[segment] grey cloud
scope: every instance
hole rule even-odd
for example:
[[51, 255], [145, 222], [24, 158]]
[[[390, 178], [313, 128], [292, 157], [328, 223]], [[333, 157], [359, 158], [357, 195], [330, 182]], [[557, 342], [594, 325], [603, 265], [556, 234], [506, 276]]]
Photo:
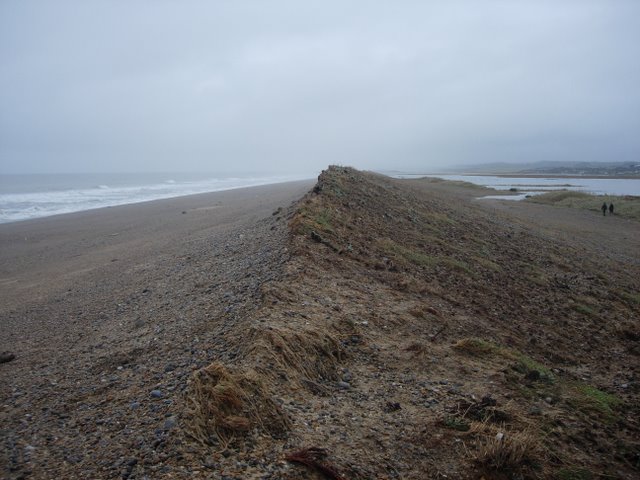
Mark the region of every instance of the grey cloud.
[[0, 7], [0, 164], [2, 171], [197, 170], [217, 171], [222, 169], [314, 172], [332, 162], [365, 168], [431, 169], [454, 163], [531, 160], [637, 160], [640, 149], [640, 32], [635, 23], [640, 7], [636, 1], [583, 1], [319, 2], [173, 2], [169, 1], [95, 2], [3, 2]]

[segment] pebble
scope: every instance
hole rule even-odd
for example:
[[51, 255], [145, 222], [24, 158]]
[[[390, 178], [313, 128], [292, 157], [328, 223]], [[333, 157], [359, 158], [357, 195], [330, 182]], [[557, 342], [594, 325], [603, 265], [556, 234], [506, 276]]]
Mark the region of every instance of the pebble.
[[337, 384], [338, 388], [343, 389], [343, 390], [350, 389], [351, 387], [350, 383], [343, 381], [338, 381]]
[[150, 396], [153, 398], [161, 398], [163, 395], [161, 391], [157, 389], [155, 389], [150, 392]]
[[130, 403], [130, 408], [133, 410], [135, 410], [139, 408], [140, 407], [140, 403], [135, 401]]
[[164, 428], [165, 430], [169, 430], [173, 428], [176, 425], [177, 421], [175, 417], [174, 416], [170, 416], [172, 417], [167, 418], [164, 423]]

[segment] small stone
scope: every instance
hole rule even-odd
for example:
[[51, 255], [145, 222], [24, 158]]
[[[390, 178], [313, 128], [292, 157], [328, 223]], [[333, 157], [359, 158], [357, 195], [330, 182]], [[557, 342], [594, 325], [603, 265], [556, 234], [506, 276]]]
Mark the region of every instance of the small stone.
[[553, 403], [553, 399], [550, 397], [546, 397], [545, 400], [545, 402], [549, 404]]
[[157, 389], [155, 389], [150, 392], [150, 396], [153, 398], [161, 398], [163, 395], [161, 391]]
[[140, 403], [135, 401], [130, 403], [130, 408], [133, 410], [135, 410], [139, 408], [140, 407]]
[[397, 411], [401, 409], [401, 407], [400, 403], [396, 402], [387, 402], [384, 408], [383, 409], [384, 412], [389, 413]]
[[11, 361], [15, 359], [15, 354], [8, 352], [4, 352], [0, 353], [0, 363], [6, 363]]
[[626, 383], [622, 384], [621, 383], [621, 388], [623, 389], [627, 389], [629, 385]]
[[538, 416], [542, 414], [542, 410], [539, 406], [535, 405], [537, 406], [533, 406], [529, 409], [529, 413], [532, 415]]
[[525, 377], [527, 380], [536, 381], [540, 379], [541, 375], [539, 371], [537, 370], [532, 370], [528, 372]]
[[173, 415], [165, 420], [164, 426], [164, 430], [169, 430], [173, 428], [176, 425], [177, 421], [175, 417]]
[[350, 389], [351, 387], [350, 383], [344, 381], [341, 381], [337, 382], [337, 387], [340, 389], [347, 390], [345, 389]]

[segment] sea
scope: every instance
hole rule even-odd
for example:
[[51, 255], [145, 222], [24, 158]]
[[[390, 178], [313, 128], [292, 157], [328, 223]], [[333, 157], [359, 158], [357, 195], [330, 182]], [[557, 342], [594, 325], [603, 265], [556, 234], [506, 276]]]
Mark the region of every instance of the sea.
[[415, 178], [430, 177], [453, 181], [463, 181], [490, 188], [499, 191], [513, 191], [512, 195], [488, 195], [480, 198], [510, 200], [521, 200], [529, 196], [536, 195], [555, 190], [566, 190], [579, 191], [595, 195], [640, 196], [640, 178], [596, 178], [559, 176], [549, 177], [518, 177], [444, 174], [430, 175], [399, 174], [396, 178]]
[[313, 178], [314, 174], [300, 175], [262, 176], [218, 176], [211, 174], [179, 173], [145, 173], [134, 174], [30, 174], [0, 175], [0, 224], [86, 210], [155, 200], [195, 194], [286, 182]]

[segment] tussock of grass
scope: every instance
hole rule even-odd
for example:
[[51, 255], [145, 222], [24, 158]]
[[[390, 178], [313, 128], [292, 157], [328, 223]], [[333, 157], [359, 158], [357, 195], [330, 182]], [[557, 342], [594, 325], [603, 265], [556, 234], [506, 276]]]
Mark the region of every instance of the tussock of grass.
[[596, 313], [594, 309], [586, 305], [582, 304], [574, 304], [572, 307], [574, 310], [580, 313], [591, 316], [596, 315]]
[[221, 443], [227, 445], [236, 437], [256, 428], [268, 433], [279, 435], [288, 429], [289, 421], [271, 398], [264, 383], [254, 371], [244, 374], [232, 374], [220, 363], [216, 362], [195, 372], [190, 380], [187, 390], [188, 409], [185, 421], [186, 431], [192, 438], [203, 444]]
[[457, 342], [453, 347], [455, 349], [461, 352], [477, 356], [484, 355], [501, 353], [502, 348], [490, 342], [477, 338], [466, 338]]
[[623, 298], [631, 303], [640, 304], [640, 293], [632, 293], [623, 291], [622, 293], [621, 291], [621, 295]]
[[579, 383], [570, 386], [571, 397], [568, 400], [570, 404], [581, 411], [598, 413], [603, 415], [608, 418], [615, 418], [614, 408], [621, 404], [621, 400], [614, 395], [607, 393], [592, 386], [586, 384]]
[[257, 357], [263, 358], [261, 364], [266, 366], [265, 375], [272, 375], [276, 374], [282, 378], [287, 378], [289, 382], [304, 384], [305, 380], [317, 381], [322, 380], [333, 380], [336, 375], [337, 367], [342, 357], [342, 349], [338, 340], [325, 330], [312, 327], [308, 327], [299, 329], [271, 328], [261, 333], [254, 341], [250, 352]]
[[468, 422], [460, 418], [452, 416], [444, 418], [443, 425], [448, 428], [459, 431], [465, 431], [463, 432], [469, 431], [471, 427]]
[[534, 466], [538, 465], [543, 455], [543, 450], [541, 442], [538, 436], [528, 431], [516, 432], [507, 431], [500, 437], [493, 436], [488, 438], [481, 442], [478, 448], [475, 461], [486, 468], [493, 471], [514, 473], [529, 469]]
[[479, 338], [465, 338], [452, 345], [454, 349], [460, 352], [476, 356], [484, 356], [495, 355], [510, 360], [516, 360], [515, 370], [525, 374], [534, 370], [539, 372], [541, 377], [550, 382], [553, 382], [554, 377], [551, 371], [546, 367], [524, 354], [515, 350], [507, 348]]

